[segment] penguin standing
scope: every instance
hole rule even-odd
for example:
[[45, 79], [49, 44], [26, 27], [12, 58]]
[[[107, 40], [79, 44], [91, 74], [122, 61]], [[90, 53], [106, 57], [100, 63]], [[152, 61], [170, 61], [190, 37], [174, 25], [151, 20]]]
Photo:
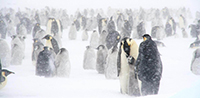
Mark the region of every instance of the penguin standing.
[[136, 60], [138, 55], [138, 46], [136, 42], [133, 39], [127, 37], [123, 38], [121, 42], [117, 60], [118, 60], [117, 64], [119, 80], [120, 80], [120, 89], [122, 94], [134, 95], [135, 96], [140, 96], [140, 87], [138, 81], [138, 79], [134, 78], [138, 76], [136, 76], [134, 71], [135, 63]]
[[49, 47], [46, 46], [42, 49], [45, 49], [39, 53], [36, 65], [36, 75], [39, 76], [52, 77], [55, 73], [55, 67], [54, 62], [55, 64], [55, 59], [52, 53], [53, 52], [51, 52]]
[[173, 33], [172, 31], [172, 35], [175, 35], [176, 33], [176, 22], [175, 21], [171, 16], [168, 20], [168, 21], [171, 26]]
[[108, 34], [106, 31], [107, 30], [103, 30], [101, 34], [100, 33], [99, 42], [98, 41], [99, 45], [104, 45], [105, 47], [106, 43], [106, 38]]
[[55, 60], [56, 72], [56, 76], [61, 77], [69, 77], [71, 69], [70, 58], [69, 60], [69, 55], [68, 51], [64, 48], [62, 48], [58, 51], [60, 52], [56, 55]]
[[99, 45], [99, 36], [96, 30], [93, 30], [93, 33], [91, 35], [90, 42], [90, 46], [93, 48], [97, 48]]
[[194, 73], [196, 75], [200, 75], [200, 63], [199, 65], [200, 59], [200, 48], [196, 49], [193, 53], [193, 58], [191, 64], [191, 69], [192, 73]]
[[113, 17], [110, 17], [110, 19], [107, 25], [107, 32], [109, 33], [116, 30], [115, 23], [113, 20]]
[[106, 61], [105, 72], [105, 77], [108, 79], [116, 79], [117, 77], [117, 61], [118, 51], [118, 47], [116, 46], [112, 47], [108, 52], [108, 56]]
[[60, 49], [58, 44], [54, 37], [53, 37], [50, 35], [45, 35], [47, 36], [43, 37], [43, 39], [46, 39], [46, 46], [47, 46], [53, 49], [56, 54], [59, 52], [59, 48]]
[[25, 25], [24, 24], [20, 22], [21, 23], [17, 24], [16, 29], [16, 33], [17, 35], [21, 35], [26, 36], [27, 35], [27, 31]]
[[1, 77], [0, 82], [0, 89], [4, 88], [6, 86], [7, 82], [7, 76], [11, 74], [13, 74], [15, 73], [8, 70], [4, 69], [3, 68], [0, 72], [1, 72], [0, 77], [1, 75], [0, 79]]
[[132, 29], [131, 25], [130, 25], [129, 21], [125, 20], [124, 25], [122, 28], [121, 38], [122, 36], [122, 38], [126, 37], [130, 37]]
[[168, 21], [165, 25], [165, 32], [167, 37], [174, 35], [172, 33], [172, 27], [170, 23]]
[[34, 38], [36, 34], [36, 31], [37, 33], [40, 29], [41, 30], [40, 24], [38, 23], [37, 22], [34, 26], [32, 33], [32, 37]]
[[186, 25], [186, 21], [183, 15], [180, 15], [179, 18], [179, 25], [180, 29], [184, 28], [185, 30]]
[[0, 56], [1, 62], [3, 66], [4, 67], [8, 67], [10, 65], [11, 57], [11, 51], [8, 44], [5, 40], [1, 39], [0, 40], [0, 47], [1, 45], [0, 50]]
[[185, 28], [182, 28], [182, 34], [183, 38], [188, 38], [188, 35], [186, 31], [185, 32]]
[[82, 41], [87, 41], [88, 39], [88, 30], [86, 28], [82, 33]]
[[138, 79], [140, 80], [142, 84], [141, 85], [141, 91], [143, 96], [148, 95], [158, 94], [160, 82], [162, 74], [162, 62], [160, 56], [160, 54], [157, 48], [156, 43], [152, 40], [150, 35], [146, 34], [142, 36], [144, 40], [140, 45], [139, 48], [139, 54], [136, 63], [136, 71], [138, 75]]
[[106, 29], [107, 23], [107, 19], [103, 18], [101, 18], [98, 22], [98, 30], [100, 35], [103, 30], [108, 30]]
[[141, 36], [146, 33], [145, 25], [143, 21], [141, 22], [137, 25], [137, 32], [140, 39], [143, 38]]
[[99, 45], [97, 49], [98, 51], [97, 52], [96, 65], [96, 69], [99, 74], [104, 74], [105, 67], [106, 63], [107, 53], [108, 53], [107, 48], [103, 45]]
[[46, 34], [46, 32], [42, 29], [40, 29], [40, 30], [36, 32], [35, 37], [34, 35], [33, 39], [38, 39], [44, 44], [45, 44], [45, 40], [43, 40], [43, 38]]
[[72, 24], [69, 31], [68, 36], [69, 39], [71, 40], [75, 40], [77, 37], [77, 31], [74, 23], [72, 23]]
[[92, 46], [87, 46], [85, 51], [84, 54], [83, 67], [85, 69], [95, 69], [96, 65], [95, 67], [96, 63], [96, 54], [94, 48], [90, 47]]
[[36, 67], [36, 63], [38, 56], [38, 54], [42, 51], [44, 46], [42, 42], [37, 38], [33, 39], [33, 42], [34, 40], [33, 44], [32, 57], [33, 66], [34, 64]]

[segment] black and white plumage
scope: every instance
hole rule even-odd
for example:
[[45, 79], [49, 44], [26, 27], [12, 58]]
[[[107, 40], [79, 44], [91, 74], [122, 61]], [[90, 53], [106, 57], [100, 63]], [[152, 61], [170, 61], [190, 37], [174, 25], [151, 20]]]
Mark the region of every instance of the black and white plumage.
[[179, 26], [181, 30], [182, 28], [185, 29], [186, 27], [186, 21], [185, 17], [181, 14], [179, 17]]
[[103, 45], [99, 45], [97, 48], [98, 51], [97, 52], [96, 65], [96, 69], [99, 74], [104, 74], [105, 67], [106, 63], [106, 60], [108, 52], [107, 48]]
[[32, 33], [32, 37], [34, 38], [36, 34], [36, 31], [37, 33], [40, 29], [41, 30], [40, 24], [38, 23], [36, 23], [33, 28]]
[[83, 67], [85, 69], [95, 69], [96, 65], [95, 67], [96, 63], [96, 54], [94, 48], [90, 47], [92, 46], [87, 46], [85, 51], [84, 54]]
[[193, 53], [193, 58], [191, 64], [191, 69], [192, 73], [194, 73], [196, 75], [200, 75], [200, 62], [199, 64], [200, 60], [200, 48], [196, 49]]
[[107, 55], [105, 70], [104, 69], [105, 72], [104, 73], [106, 78], [109, 79], [116, 79], [117, 77], [118, 72], [117, 71], [117, 63], [118, 51], [118, 47], [116, 46], [112, 47], [108, 52], [108, 57]]
[[121, 39], [121, 38], [120, 34], [116, 31], [114, 31], [110, 33], [109, 32], [106, 38], [106, 46], [108, 50], [117, 44], [118, 44]]
[[79, 31], [81, 26], [80, 27], [80, 23], [79, 20], [75, 19], [74, 22], [75, 26], [77, 31]]
[[0, 39], [0, 47], [1, 45], [0, 50], [0, 55], [1, 63], [3, 66], [4, 67], [8, 67], [10, 65], [11, 57], [11, 49], [10, 49], [8, 44], [4, 39]]
[[103, 18], [101, 18], [100, 20], [99, 18], [98, 25], [98, 30], [100, 35], [103, 30], [108, 30], [106, 29], [107, 25], [107, 19]]
[[168, 20], [169, 24], [171, 25], [172, 31], [172, 35], [176, 34], [176, 22], [175, 21], [171, 16]]
[[36, 38], [34, 39], [33, 40], [33, 46], [32, 55], [32, 59], [33, 65], [37, 66], [36, 65], [36, 62], [39, 54], [43, 49], [44, 45], [43, 44], [40, 40], [41, 39]]
[[71, 66], [69, 56], [68, 50], [64, 49], [66, 48], [61, 48], [55, 58], [56, 73], [56, 76], [61, 77], [69, 77], [70, 76]]
[[110, 32], [112, 32], [116, 30], [115, 23], [113, 20], [113, 17], [110, 17], [110, 19], [107, 25], [107, 30], [108, 34]]
[[174, 35], [172, 33], [172, 27], [170, 23], [168, 21], [165, 25], [165, 32], [167, 37]]
[[46, 35], [46, 36], [42, 38], [45, 39], [46, 39], [46, 46], [47, 46], [53, 49], [56, 54], [58, 53], [60, 48], [59, 47], [58, 43], [55, 38], [50, 35]]
[[125, 19], [124, 26], [122, 27], [122, 31], [121, 36], [122, 38], [126, 37], [130, 37], [132, 29], [132, 27], [127, 19], [126, 21]]
[[162, 62], [161, 60], [159, 51], [158, 51], [156, 43], [152, 40], [150, 35], [146, 34], [143, 36], [144, 41], [140, 44], [139, 49], [139, 54], [136, 63], [136, 71], [138, 75], [138, 79], [140, 80], [142, 84], [141, 85], [141, 91], [143, 96], [145, 95], [149, 95], [158, 94], [160, 82], [162, 75]]
[[46, 46], [42, 49], [45, 49], [39, 53], [36, 65], [36, 75], [39, 76], [51, 77], [54, 76], [55, 72], [55, 58], [49, 47]]
[[135, 63], [136, 60], [138, 55], [138, 46], [136, 42], [133, 39], [126, 37], [124, 38], [123, 38], [121, 42], [120, 47], [118, 54], [117, 63], [118, 74], [120, 82], [120, 89], [122, 94], [134, 95], [135, 96], [140, 96], [140, 87], [138, 82], [139, 82], [137, 78], [134, 78], [138, 76], [136, 76], [134, 71]]
[[[0, 68], [0, 89], [4, 88], [6, 86], [7, 82], [7, 76], [11, 74], [16, 74], [14, 72], [8, 71], [10, 70]], [[1, 63], [0, 66], [1, 68]]]

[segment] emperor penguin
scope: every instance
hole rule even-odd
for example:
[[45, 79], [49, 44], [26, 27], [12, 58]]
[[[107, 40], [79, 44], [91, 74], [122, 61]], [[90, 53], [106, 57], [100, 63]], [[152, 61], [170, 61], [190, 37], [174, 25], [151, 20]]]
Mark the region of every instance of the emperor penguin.
[[101, 18], [98, 22], [98, 30], [100, 35], [103, 30], [108, 30], [106, 29], [107, 25], [107, 19], [105, 18]]
[[32, 33], [32, 37], [34, 38], [36, 34], [36, 31], [37, 33], [40, 29], [41, 31], [40, 23], [36, 23], [33, 28]]
[[168, 21], [165, 25], [165, 32], [167, 37], [168, 37], [173, 35], [172, 31], [172, 27], [170, 23]]
[[186, 20], [182, 14], [179, 16], [179, 25], [180, 29], [184, 28], [185, 30], [186, 24]]
[[132, 28], [128, 20], [126, 20], [125, 19], [124, 24], [122, 28], [121, 38], [122, 36], [122, 38], [126, 37], [130, 37], [132, 29]]
[[84, 53], [83, 67], [85, 69], [96, 69], [95, 66], [96, 68], [95, 64], [96, 66], [96, 54], [94, 48], [93, 48], [90, 46], [86, 46], [86, 49]]
[[17, 23], [16, 29], [16, 33], [17, 35], [21, 35], [26, 36], [27, 35], [27, 31], [25, 25], [23, 23], [19, 23], [18, 25]]
[[117, 63], [118, 49], [117, 45], [115, 45], [115, 46], [111, 48], [108, 52], [108, 57], [107, 55], [105, 70], [104, 71], [106, 72], [104, 72], [106, 79], [117, 79]]
[[185, 29], [186, 28], [182, 28], [182, 34], [183, 38], [188, 38], [188, 35]]
[[91, 35], [90, 42], [90, 46], [93, 48], [97, 48], [99, 45], [98, 41], [99, 43], [99, 35], [96, 30], [93, 30], [93, 33]]
[[99, 45], [106, 45], [106, 38], [108, 34], [106, 31], [107, 30], [103, 30], [99, 37]]
[[97, 52], [96, 65], [96, 69], [99, 74], [104, 74], [105, 67], [106, 63], [106, 60], [108, 52], [107, 48], [103, 45], [99, 45], [97, 48]]
[[56, 76], [61, 77], [69, 77], [70, 75], [71, 67], [69, 55], [68, 50], [64, 48], [61, 48], [55, 58], [56, 73]]
[[110, 19], [107, 25], [107, 31], [108, 33], [116, 30], [115, 23], [113, 20], [113, 17], [110, 17]]
[[140, 96], [140, 87], [138, 79], [134, 77], [137, 77], [134, 71], [135, 65], [135, 61], [137, 60], [138, 54], [138, 46], [136, 42], [133, 39], [126, 37], [121, 40], [120, 48], [118, 53], [117, 64], [118, 74], [120, 82], [120, 89], [122, 94], [134, 95], [135, 96]]
[[71, 40], [75, 40], [77, 37], [77, 31], [74, 23], [72, 23], [72, 24], [69, 31], [68, 36], [69, 39]]
[[36, 32], [35, 37], [34, 35], [33, 39], [38, 39], [44, 44], [45, 44], [45, 40], [43, 40], [43, 37], [46, 36], [46, 32], [42, 29], [40, 29], [40, 30]]
[[56, 54], [58, 53], [60, 48], [59, 47], [58, 43], [57, 42], [53, 36], [47, 34], [47, 35], [42, 38], [45, 39], [46, 39], [46, 46], [47, 46], [53, 49]]
[[10, 65], [11, 57], [11, 51], [9, 46], [6, 40], [2, 39], [0, 39], [0, 47], [1, 45], [0, 50], [0, 56], [1, 62], [3, 66], [4, 67], [8, 67]]
[[0, 89], [4, 88], [6, 86], [7, 82], [7, 76], [11, 74], [15, 74], [15, 73], [5, 69], [2, 69], [1, 72], [0, 77], [1, 75], [0, 79], [1, 77], [0, 82]]
[[189, 70], [191, 70], [193, 74], [198, 75], [200, 75], [200, 63], [199, 65], [200, 59], [200, 48], [196, 49], [193, 53], [193, 58], [191, 64], [191, 69]]
[[5, 22], [1, 17], [0, 20], [0, 38], [5, 39], [6, 37], [7, 27]]
[[160, 54], [157, 47], [156, 43], [152, 40], [150, 35], [149, 34], [145, 34], [142, 36], [144, 40], [141, 44], [140, 42], [139, 50], [139, 54], [135, 65], [136, 65], [135, 69], [136, 73], [138, 76], [138, 78], [141, 82], [141, 88], [142, 96], [158, 94], [160, 82], [162, 75], [162, 62], [160, 56]]
[[88, 30], [86, 28], [82, 33], [82, 41], [87, 41], [88, 39]]
[[13, 35], [12, 37], [11, 46], [11, 60], [10, 64], [13, 65], [21, 65], [22, 63], [22, 61], [25, 55], [25, 43], [23, 42], [23, 38], [19, 38], [21, 37], [17, 35]]
[[38, 54], [42, 51], [44, 46], [42, 42], [41, 43], [40, 39], [36, 38], [34, 39], [33, 40], [33, 44], [32, 57], [32, 61], [34, 66], [36, 66], [36, 62], [38, 57]]
[[170, 24], [173, 32], [172, 31], [172, 35], [175, 35], [176, 33], [176, 24], [175, 20], [171, 17], [170, 17], [167, 22]]
[[140, 37], [144, 34], [146, 34], [145, 24], [144, 21], [141, 21], [137, 26], [137, 32], [140, 40], [142, 37]]
[[110, 33], [109, 32], [106, 38], [106, 46], [108, 50], [110, 49], [117, 44], [118, 44], [121, 39], [121, 37], [119, 33], [117, 32], [119, 31], [114, 31]]
[[42, 50], [38, 55], [36, 66], [36, 75], [39, 76], [51, 77], [55, 75], [55, 58], [53, 54], [48, 46], [46, 46], [43, 48], [43, 52]]

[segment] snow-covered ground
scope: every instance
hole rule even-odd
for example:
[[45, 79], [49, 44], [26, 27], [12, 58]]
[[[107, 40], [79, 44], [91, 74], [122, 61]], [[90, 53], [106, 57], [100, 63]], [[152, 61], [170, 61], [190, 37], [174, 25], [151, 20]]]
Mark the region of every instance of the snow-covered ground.
[[[5, 68], [15, 72], [15, 74], [8, 76], [8, 81], [7, 86], [0, 90], [0, 98], [63, 98], [120, 98], [130, 98], [133, 96], [124, 95], [120, 93], [119, 80], [110, 80], [106, 79], [104, 75], [98, 74], [96, 70], [83, 70], [83, 56], [87, 45], [89, 45], [89, 41], [81, 41], [82, 30], [78, 32], [78, 38], [75, 40], [69, 40], [67, 37], [69, 28], [63, 31], [62, 45], [69, 51], [69, 56], [71, 64], [71, 73], [69, 78], [61, 78], [55, 77], [51, 78], [47, 78], [35, 76], [35, 66], [32, 65], [31, 57], [32, 49], [32, 36], [28, 35], [25, 41], [26, 46], [25, 53], [25, 57], [23, 61], [22, 65], [14, 66], [12, 65], [7, 68]], [[194, 49], [189, 48], [189, 45], [196, 39], [192, 38], [181, 38], [181, 30], [176, 30], [180, 37], [176, 38], [172, 37], [166, 38], [162, 41], [167, 47], [159, 47], [160, 52], [163, 65], [163, 75], [161, 81], [160, 89], [158, 95], [148, 96], [143, 98], [200, 98], [200, 77], [193, 74], [190, 70], [190, 66]], [[45, 5], [56, 3], [61, 0], [51, 1], [47, 2], [44, 4], [39, 3], [40, 0], [33, 1], [27, 0], [23, 2], [23, 0], [8, 0], [4, 1], [0, 1], [2, 6], [17, 8], [18, 7], [22, 8], [27, 7], [26, 2], [29, 7], [37, 8], [37, 5], [40, 9]], [[91, 2], [95, 2], [97, 1], [87, 0], [82, 4], [78, 3], [78, 0], [74, 0], [73, 3], [76, 2], [78, 7], [77, 8], [85, 7], [85, 4], [90, 7], [95, 7]], [[183, 6], [190, 6], [190, 4], [192, 8], [197, 8], [194, 2], [188, 4], [189, 0], [183, 0]], [[66, 0], [65, 4], [62, 3], [60, 7], [57, 3], [57, 8], [63, 7], [69, 5]], [[69, 13], [76, 10], [74, 5], [72, 10], [67, 9]], [[138, 45], [139, 45], [142, 40], [135, 39]], [[10, 45], [11, 38], [6, 38], [7, 41]], [[125, 0], [129, 6], [131, 1]], [[122, 8], [126, 8], [125, 2], [124, 5], [120, 6]], [[147, 32], [150, 33], [150, 29], [147, 29]], [[118, 5], [121, 2], [116, 1]], [[106, 7], [107, 10], [107, 4], [102, 7]], [[140, 5], [142, 2], [146, 0], [141, 0]], [[91, 35], [92, 31], [88, 33]], [[2, 5], [6, 3], [8, 5]], [[100, 5], [96, 6], [100, 8]], [[189, 30], [187, 30], [187, 31], [189, 35]], [[96, 2], [98, 3], [102, 0]], [[110, 3], [112, 1], [107, 1]], [[72, 7], [73, 4], [69, 6]], [[170, 5], [173, 7], [175, 5]], [[161, 5], [157, 7], [162, 7]], [[113, 2], [116, 0], [112, 0]], [[91, 6], [87, 5], [91, 4]], [[149, 24], [146, 26], [150, 26]], [[172, 0], [169, 1], [172, 2]], [[194, 4], [194, 6], [191, 5]], [[113, 6], [116, 7], [116, 5]]]

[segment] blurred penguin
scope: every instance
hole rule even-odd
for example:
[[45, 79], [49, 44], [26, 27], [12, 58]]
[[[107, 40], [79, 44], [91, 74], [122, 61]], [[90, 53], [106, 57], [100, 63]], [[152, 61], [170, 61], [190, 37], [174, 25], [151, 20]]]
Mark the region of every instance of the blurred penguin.
[[146, 34], [146, 32], [145, 25], [143, 21], [141, 21], [137, 26], [137, 31], [139, 39], [143, 39], [142, 38], [141, 36], [145, 34]]
[[106, 63], [106, 60], [108, 52], [107, 48], [103, 45], [99, 45], [97, 49], [98, 50], [97, 53], [96, 65], [96, 69], [99, 74], [104, 74], [105, 67]]
[[36, 32], [39, 32], [37, 31], [41, 30], [40, 24], [38, 23], [36, 23], [33, 28], [32, 33], [32, 37], [35, 38]]
[[124, 24], [122, 28], [121, 36], [122, 38], [126, 37], [130, 37], [132, 29], [132, 28], [128, 20], [125, 20]]
[[86, 28], [82, 33], [82, 41], [87, 41], [88, 39], [88, 30]]
[[55, 59], [51, 51], [50, 52], [50, 48], [47, 46], [46, 46], [42, 49], [44, 50], [39, 53], [36, 65], [36, 75], [39, 76], [51, 77], [55, 75]]
[[75, 18], [74, 23], [77, 31], [81, 30], [80, 29], [80, 22], [76, 19]]
[[96, 68], [95, 64], [96, 66], [96, 54], [94, 48], [90, 47], [92, 46], [87, 46], [85, 51], [84, 54], [83, 67], [85, 69], [96, 69], [95, 66]]
[[176, 35], [177, 34], [176, 31], [176, 24], [175, 20], [171, 17], [168, 19], [168, 23], [171, 25], [172, 31], [172, 35]]
[[71, 40], [75, 40], [77, 37], [77, 31], [74, 23], [72, 23], [72, 24], [69, 31], [68, 36], [69, 39]]
[[5, 39], [6, 38], [7, 28], [5, 21], [1, 18], [0, 19], [0, 30], [1, 38]]
[[36, 66], [36, 62], [38, 57], [38, 54], [42, 51], [44, 46], [42, 42], [41, 43], [40, 39], [36, 38], [34, 39], [33, 40], [33, 44], [32, 57], [32, 62], [34, 66]]
[[100, 35], [103, 30], [108, 30], [106, 29], [107, 23], [107, 19], [103, 18], [101, 18], [98, 22], [98, 30]]
[[17, 35], [13, 35], [12, 37], [11, 46], [11, 65], [21, 65], [22, 63], [22, 61], [25, 55], [25, 43], [23, 42], [23, 38], [19, 38], [21, 37]]
[[16, 30], [16, 34], [19, 35], [27, 36], [25, 35], [27, 35], [27, 31], [25, 25], [22, 23], [18, 23], [20, 24], [17, 24]]
[[41, 39], [46, 35], [46, 33], [43, 29], [39, 29], [41, 30], [37, 31], [33, 39], [38, 39], [44, 44], [45, 44], [45, 40]]
[[96, 30], [93, 30], [93, 33], [91, 34], [90, 43], [90, 47], [92, 48], [96, 48], [100, 45], [98, 44], [99, 42], [99, 36]]
[[113, 17], [110, 17], [110, 19], [107, 25], [107, 32], [109, 33], [116, 30], [115, 23], [113, 20]]
[[100, 33], [99, 41], [99, 45], [104, 45], [105, 47], [106, 43], [106, 38], [108, 34], [106, 31], [107, 30], [103, 30], [101, 34]]
[[117, 63], [118, 49], [117, 45], [113, 47], [108, 51], [108, 56], [106, 61], [105, 72], [105, 77], [108, 79], [116, 79], [117, 77]]
[[1, 39], [0, 40], [0, 47], [1, 45], [0, 50], [0, 57], [1, 63], [3, 67], [8, 67], [10, 65], [11, 57], [11, 52], [10, 48], [8, 44], [5, 40]]
[[200, 62], [199, 64], [200, 60], [200, 48], [196, 49], [193, 53], [193, 58], [191, 64], [191, 69], [192, 73], [194, 73], [196, 75], [200, 75]]
[[185, 30], [186, 26], [186, 21], [183, 15], [181, 14], [179, 17], [179, 25], [180, 29], [184, 28]]
[[165, 26], [165, 32], [167, 37], [174, 35], [172, 33], [172, 27], [170, 23], [168, 21]]
[[69, 55], [68, 51], [64, 48], [61, 48], [55, 58], [56, 73], [56, 76], [61, 77], [69, 77], [71, 69], [70, 58], [69, 60]]
[[108, 50], [110, 49], [117, 44], [118, 44], [121, 39], [121, 38], [120, 34], [116, 31], [114, 31], [110, 33], [109, 32], [106, 38], [106, 46]]
[[185, 32], [185, 28], [182, 28], [182, 34], [183, 38], [188, 38], [188, 35], [186, 31]]

